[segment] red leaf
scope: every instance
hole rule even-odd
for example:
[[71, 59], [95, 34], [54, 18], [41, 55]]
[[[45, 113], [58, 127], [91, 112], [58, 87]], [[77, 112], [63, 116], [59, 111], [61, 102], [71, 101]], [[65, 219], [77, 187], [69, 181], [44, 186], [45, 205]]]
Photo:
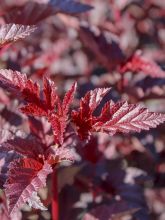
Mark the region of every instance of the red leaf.
[[145, 74], [150, 76], [151, 77], [165, 78], [165, 71], [164, 71], [153, 61], [147, 58], [141, 54], [141, 51], [137, 51], [120, 69], [121, 73], [124, 73], [128, 71], [135, 72], [143, 72]]
[[18, 154], [15, 152], [8, 150], [10, 151], [6, 151], [1, 148], [0, 149], [0, 188], [3, 188], [3, 186], [7, 178], [7, 173], [10, 162], [14, 160], [19, 158]]
[[75, 83], [71, 86], [73, 87], [65, 94], [62, 105], [63, 110], [63, 114], [66, 115], [68, 114], [69, 108], [71, 103], [72, 103], [74, 96], [77, 86], [77, 83]]
[[33, 192], [37, 192], [40, 188], [45, 186], [46, 184], [46, 179], [48, 175], [52, 172], [52, 169], [50, 165], [46, 163], [44, 165], [33, 159], [29, 158], [26, 158], [22, 159], [16, 160], [10, 164], [10, 168], [8, 174], [8, 178], [4, 186], [6, 195], [9, 201], [9, 211], [10, 215], [16, 212], [22, 205], [26, 203], [31, 196]]
[[62, 116], [64, 115], [60, 115], [57, 113], [55, 114], [51, 114], [49, 117], [49, 121], [51, 124], [53, 132], [54, 138], [56, 144], [60, 144], [62, 145], [64, 139], [63, 135], [64, 137], [65, 128], [66, 130], [67, 121], [67, 117], [66, 115]]
[[[126, 102], [119, 102], [115, 104], [111, 101], [107, 102], [102, 109], [100, 116], [96, 117], [93, 113], [96, 108], [101, 101], [103, 97], [108, 90], [101, 90], [96, 89], [96, 90], [88, 92], [85, 97], [81, 99], [80, 104], [80, 109], [77, 111], [72, 111], [72, 120], [76, 127], [78, 133], [81, 139], [85, 139], [90, 137], [91, 132], [104, 132], [113, 135], [117, 132], [122, 132], [127, 133], [133, 131], [139, 132], [142, 130], [149, 130], [149, 128], [154, 128], [161, 123], [165, 122], [165, 115], [159, 113], [149, 112], [148, 109], [140, 107], [138, 104], [129, 104]], [[98, 95], [100, 90], [100, 92], [103, 95]], [[102, 91], [106, 91], [105, 93]]]
[[28, 157], [37, 159], [39, 155], [43, 155], [47, 147], [41, 143], [38, 139], [29, 136], [29, 137], [26, 138], [16, 137], [13, 139], [9, 140], [5, 142], [1, 145], [0, 149], [3, 149], [7, 151], [11, 151], [12, 150], [20, 155]]
[[39, 118], [37, 119], [33, 117], [28, 117], [29, 126], [31, 134], [35, 136], [38, 139], [44, 144], [47, 146], [49, 146], [53, 144], [53, 135], [50, 136], [49, 133], [51, 127], [50, 123], [45, 119], [47, 118]]
[[54, 136], [55, 140], [55, 143], [62, 145], [64, 138], [64, 134], [66, 129], [68, 118], [68, 113], [70, 105], [73, 100], [74, 95], [77, 85], [78, 84], [74, 83], [70, 90], [65, 94], [62, 104], [61, 104], [60, 100], [58, 101], [57, 106], [56, 112], [54, 112], [50, 115], [48, 119], [52, 126]]
[[[105, 111], [101, 112], [103, 113], [98, 117], [93, 126], [93, 129], [96, 131], [105, 132], [111, 135], [113, 135], [117, 132], [121, 132], [126, 133], [133, 131], [139, 132], [142, 130], [149, 130], [149, 128], [154, 128], [161, 123], [165, 122], [165, 115], [164, 115], [160, 113], [149, 112], [149, 110], [145, 108], [142, 108], [140, 105], [136, 104], [129, 104], [126, 102], [117, 102], [119, 103], [108, 105], [106, 107], [107, 111]], [[109, 115], [107, 114], [105, 116], [105, 112], [107, 113], [107, 112], [109, 108]]]
[[27, 78], [26, 74], [23, 74], [17, 71], [14, 71], [5, 69], [1, 69], [0, 72], [0, 82], [1, 86], [5, 88], [9, 91], [14, 92], [15, 94], [20, 96], [21, 95], [25, 100], [29, 102], [33, 102], [42, 105], [40, 102], [40, 86], [36, 83], [35, 83], [28, 79]]
[[56, 101], [57, 102], [59, 98], [56, 92], [56, 87], [54, 83], [54, 82], [49, 79], [45, 77], [43, 79], [43, 83], [44, 87], [43, 92], [45, 103], [45, 104], [49, 110], [54, 110], [55, 106]]
[[9, 91], [12, 92], [18, 96], [18, 95], [22, 97], [25, 101], [30, 102], [30, 104], [22, 108], [22, 111], [28, 114], [32, 114], [40, 116], [45, 116], [46, 114], [45, 107], [43, 102], [40, 98], [40, 86], [36, 83], [35, 83], [28, 79], [27, 78], [26, 74], [21, 74], [21, 73], [17, 71], [8, 70], [4, 69], [6, 70], [0, 70], [0, 82], [1, 86], [5, 88]]
[[[62, 104], [60, 99], [56, 92], [56, 88], [54, 82], [49, 79], [45, 78], [43, 80], [44, 88], [41, 92], [39, 85], [27, 79], [26, 75], [16, 71], [8, 70], [0, 70], [0, 84], [4, 87], [10, 91], [14, 91], [17, 94], [21, 95], [23, 99], [28, 103], [21, 108], [22, 112], [29, 115], [37, 116], [41, 117], [42, 116], [46, 116], [49, 122], [51, 123], [56, 143], [61, 145], [63, 142], [63, 138], [64, 134], [67, 124], [69, 107], [73, 99], [77, 84], [75, 82], [72, 87], [69, 91], [68, 91], [64, 97]], [[43, 96], [43, 99], [39, 96], [42, 91]]]
[[20, 220], [22, 219], [22, 215], [21, 211], [17, 211], [17, 213], [15, 213], [10, 217], [8, 212], [7, 205], [7, 201], [5, 196], [4, 193], [1, 192], [0, 199], [0, 219], [3, 220]]
[[87, 106], [89, 106], [90, 110], [91, 113], [95, 112], [94, 111], [100, 103], [104, 97], [110, 90], [112, 88], [96, 88], [96, 89], [92, 91], [92, 90], [86, 93], [85, 97], [81, 99], [80, 104], [81, 107], [83, 108]]
[[36, 104], [30, 103], [32, 104], [27, 104], [27, 105], [20, 108], [20, 109], [22, 112], [23, 113], [29, 115], [37, 116], [41, 117], [43, 116], [47, 116], [47, 115], [46, 111], [41, 108], [41, 107]]
[[35, 26], [27, 26], [15, 24], [5, 24], [0, 27], [0, 47], [5, 46], [5, 45], [16, 41], [24, 38], [32, 33], [36, 28]]
[[21, 72], [4, 69], [1, 69], [0, 72], [0, 85], [8, 90], [13, 92], [17, 93], [19, 92], [20, 94], [23, 89], [24, 89], [26, 81], [27, 81], [27, 76], [24, 74], [19, 73]]
[[100, 103], [105, 95], [110, 91], [110, 88], [104, 88], [100, 89], [96, 89], [92, 91], [87, 92], [87, 93], [84, 98], [83, 97], [80, 101], [80, 107], [79, 111], [72, 111], [72, 120], [75, 124], [77, 128], [78, 133], [81, 139], [86, 138], [90, 135], [90, 134], [93, 124], [93, 119], [94, 119], [92, 114], [97, 107]]

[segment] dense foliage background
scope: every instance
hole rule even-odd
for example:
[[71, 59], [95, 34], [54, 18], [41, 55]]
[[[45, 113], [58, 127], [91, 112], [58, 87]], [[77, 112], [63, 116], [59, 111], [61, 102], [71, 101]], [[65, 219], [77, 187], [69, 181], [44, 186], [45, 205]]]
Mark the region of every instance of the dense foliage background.
[[[157, 0], [86, 0], [79, 2], [71, 0], [35, 0], [31, 1], [25, 0], [0, 0], [0, 69], [10, 69], [24, 73], [31, 79], [43, 87], [42, 80], [43, 76], [48, 77], [56, 84], [59, 97], [63, 97], [76, 80], [78, 84], [76, 96], [72, 104], [73, 107], [78, 107], [80, 98], [84, 96], [91, 89], [112, 87], [111, 91], [107, 93], [96, 112], [97, 116], [105, 103], [111, 99], [115, 102], [119, 100], [134, 104], [138, 103], [154, 112], [165, 112], [165, 74], [164, 70], [165, 56], [165, 39], [164, 18], [165, 2]], [[23, 151], [33, 151], [40, 146], [51, 146], [54, 140], [50, 124], [44, 117], [34, 117], [21, 113], [20, 108], [28, 98], [20, 99], [14, 90], [7, 92], [8, 88], [12, 84], [6, 84], [0, 88], [0, 183], [1, 187], [0, 200], [0, 220], [34, 219], [73, 220], [110, 220], [130, 219], [143, 220], [165, 220], [165, 165], [164, 161], [165, 151], [165, 125], [163, 124], [153, 129], [139, 133], [117, 133], [113, 137], [104, 133], [95, 133], [89, 138], [80, 136], [72, 136], [73, 131], [68, 129], [62, 144], [73, 150], [71, 155], [66, 152], [59, 152], [60, 163], [56, 167], [56, 173], [48, 177], [46, 186], [39, 191], [40, 198], [48, 210], [33, 209], [26, 205], [11, 217], [8, 213], [6, 197], [3, 191], [3, 187], [6, 180], [10, 162], [19, 157], [15, 151], [6, 151], [5, 147], [11, 145], [22, 147]], [[75, 162], [63, 162], [66, 158], [71, 161], [73, 156]], [[0, 76], [1, 85], [4, 79]]]

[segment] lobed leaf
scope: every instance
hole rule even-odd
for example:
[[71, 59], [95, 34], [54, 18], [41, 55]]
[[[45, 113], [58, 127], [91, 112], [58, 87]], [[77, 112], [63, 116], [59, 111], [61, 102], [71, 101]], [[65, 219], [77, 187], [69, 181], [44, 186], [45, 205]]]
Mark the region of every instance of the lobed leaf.
[[21, 72], [11, 70], [3, 69], [1, 69], [0, 72], [0, 84], [1, 86], [9, 91], [11, 91], [17, 93], [21, 93], [21, 92], [24, 88], [27, 80], [27, 76], [24, 74], [19, 73]]
[[46, 146], [42, 144], [39, 140], [31, 136], [30, 136], [26, 138], [16, 137], [14, 139], [8, 140], [1, 145], [0, 147], [1, 151], [2, 149], [6, 151], [13, 151], [22, 156], [37, 159], [39, 155], [43, 155], [45, 150], [46, 150]]
[[5, 24], [0, 27], [0, 47], [5, 46], [5, 45], [16, 41], [24, 38], [32, 33], [36, 28], [35, 26], [31, 26], [27, 25], [28, 26], [23, 25], [13, 24]]
[[93, 113], [102, 100], [105, 95], [110, 91], [110, 88], [97, 88], [97, 89], [89, 91], [80, 101], [80, 108], [78, 112], [76, 111], [72, 111], [72, 120], [75, 125], [76, 125], [79, 135], [83, 140], [83, 138], [87, 138], [90, 134], [93, 124]]
[[[28, 79], [26, 75], [16, 71], [8, 70], [0, 70], [0, 85], [5, 88], [9, 91], [13, 91], [14, 92], [25, 100], [27, 104], [25, 106], [21, 107], [21, 111], [27, 115], [38, 116], [40, 117], [45, 116], [51, 124], [54, 136], [55, 142], [62, 145], [64, 137], [64, 133], [66, 129], [68, 118], [68, 113], [70, 105], [73, 100], [77, 85], [78, 84], [74, 83], [70, 90], [66, 93], [64, 97], [63, 102], [61, 102], [59, 97], [56, 92], [56, 88], [54, 82], [47, 78], [43, 78], [43, 90], [41, 90], [39, 84], [35, 83]], [[40, 98], [40, 92], [44, 96]]]
[[108, 105], [106, 107], [108, 112], [108, 108], [109, 110], [109, 115], [108, 115], [104, 112], [103, 111], [96, 121], [94, 125], [94, 130], [97, 131], [105, 132], [113, 136], [116, 132], [120, 132], [127, 133], [131, 131], [139, 132], [142, 130], [149, 130], [149, 128], [154, 128], [165, 121], [165, 115], [164, 115], [160, 113], [149, 112], [149, 110], [145, 108], [143, 108], [138, 104], [129, 104], [126, 102], [117, 102], [119, 103]]
[[45, 104], [49, 110], [53, 110], [55, 107], [56, 102], [60, 99], [59, 98], [56, 92], [56, 87], [54, 83], [54, 82], [49, 79], [45, 77], [43, 79], [43, 83], [44, 89], [43, 87], [43, 92], [45, 103]]
[[52, 169], [50, 165], [46, 163], [44, 165], [37, 161], [31, 158], [26, 158], [22, 159], [16, 160], [10, 164], [10, 168], [8, 172], [8, 178], [4, 186], [5, 188], [5, 192], [9, 202], [9, 211], [10, 215], [14, 213], [24, 204], [30, 199], [32, 194], [35, 192], [37, 192], [40, 188], [45, 186], [46, 184], [46, 179], [48, 175], [52, 172]]
[[[100, 116], [95, 116], [93, 113], [95, 109], [102, 100], [103, 96], [99, 95], [100, 91], [104, 91], [105, 90], [100, 90], [96, 89], [98, 90], [91, 91], [86, 94], [85, 97], [80, 100], [80, 107], [78, 111], [72, 111], [72, 120], [76, 127], [77, 132], [81, 139], [85, 139], [89, 138], [92, 132], [104, 132], [113, 135], [118, 132], [129, 133], [127, 132], [134, 131], [139, 132], [142, 130], [149, 130], [149, 128], [154, 128], [165, 121], [165, 115], [159, 113], [149, 112], [149, 109], [143, 108], [137, 104], [128, 104], [127, 102], [123, 102], [113, 103], [113, 101], [107, 102], [102, 109]], [[108, 89], [105, 91], [109, 91]]]
[[64, 139], [64, 133], [66, 129], [67, 121], [67, 117], [66, 115], [62, 116], [64, 115], [59, 115], [58, 113], [56, 114], [51, 114], [49, 117], [49, 121], [51, 124], [53, 132], [55, 143], [60, 144], [62, 144]]
[[142, 57], [141, 52], [142, 51], [137, 51], [123, 66], [122, 65], [120, 70], [122, 74], [128, 71], [137, 72], [141, 72], [145, 74], [151, 76], [149, 77], [160, 78], [165, 78], [165, 71], [164, 71], [153, 61], [147, 58], [143, 55]]
[[74, 83], [69, 91], [65, 94], [62, 105], [63, 107], [63, 114], [66, 115], [68, 114], [69, 109], [70, 105], [73, 101], [74, 95], [77, 87], [77, 83]]
[[92, 90], [86, 93], [85, 97], [81, 99], [80, 104], [82, 108], [88, 106], [89, 106], [90, 110], [90, 112], [92, 112], [93, 114], [94, 111], [100, 103], [104, 97], [110, 90], [112, 88], [96, 88], [96, 89], [92, 91]]
[[64, 140], [64, 134], [66, 129], [68, 118], [68, 113], [70, 105], [73, 100], [77, 85], [78, 84], [74, 83], [71, 88], [65, 95], [62, 104], [59, 99], [56, 105], [56, 111], [49, 115], [48, 119], [51, 124], [52, 127], [55, 140], [55, 143], [62, 145], [62, 144]]

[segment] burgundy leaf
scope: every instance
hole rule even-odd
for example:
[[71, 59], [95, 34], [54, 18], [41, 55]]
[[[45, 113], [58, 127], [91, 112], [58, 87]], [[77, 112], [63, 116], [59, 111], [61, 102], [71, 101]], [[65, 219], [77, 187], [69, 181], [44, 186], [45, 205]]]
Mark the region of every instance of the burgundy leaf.
[[22, 215], [21, 211], [18, 210], [17, 212], [10, 216], [9, 215], [7, 205], [7, 201], [5, 196], [3, 192], [3, 195], [1, 192], [0, 199], [0, 219], [3, 220], [20, 220], [22, 219]]
[[29, 103], [31, 104], [27, 104], [27, 105], [20, 108], [20, 109], [22, 112], [23, 113], [27, 115], [40, 116], [38, 117], [46, 116], [47, 114], [45, 110], [38, 105], [37, 104]]
[[114, 201], [114, 204], [107, 206], [109, 205], [103, 205], [99, 206], [91, 211], [91, 212], [84, 215], [83, 220], [117, 220], [124, 218], [124, 217], [132, 215], [140, 209], [138, 208], [130, 208], [127, 204], [127, 203], [123, 201], [119, 201], [119, 202]]
[[55, 106], [55, 104], [58, 100], [59, 98], [56, 92], [56, 87], [54, 83], [54, 82], [49, 79], [45, 77], [44, 76], [43, 81], [44, 89], [43, 89], [45, 104], [49, 110], [54, 110]]
[[[27, 78], [25, 74], [21, 74], [20, 72], [8, 70], [0, 70], [0, 82], [1, 86], [2, 86], [10, 91], [14, 91], [17, 94], [21, 95], [22, 97], [27, 103], [25, 106], [21, 107], [22, 112], [28, 115], [37, 116], [41, 117], [42, 116], [46, 116], [49, 122], [51, 123], [55, 140], [56, 143], [61, 144], [63, 143], [63, 138], [65, 130], [67, 125], [69, 108], [73, 99], [77, 84], [75, 82], [71, 88], [65, 95], [62, 104], [56, 92], [56, 88], [54, 82], [49, 79], [45, 78], [43, 80], [44, 87], [42, 92], [40, 89], [40, 86]], [[43, 99], [39, 96], [41, 91], [43, 95]]]
[[110, 91], [110, 88], [97, 88], [97, 89], [87, 92], [87, 93], [80, 101], [80, 107], [79, 111], [72, 111], [72, 120], [75, 124], [80, 137], [83, 139], [83, 138], [87, 138], [89, 135], [93, 125], [93, 116], [92, 114], [100, 103], [105, 95]]
[[92, 91], [92, 90], [88, 92], [87, 93], [84, 98], [82, 98], [80, 102], [80, 106], [83, 108], [87, 106], [89, 106], [90, 110], [91, 113], [95, 112], [94, 111], [100, 103], [104, 97], [110, 90], [112, 88], [96, 88], [96, 89]]
[[68, 118], [68, 114], [69, 108], [73, 99], [76, 88], [77, 83], [74, 83], [71, 89], [65, 94], [62, 104], [61, 104], [60, 100], [58, 101], [57, 106], [56, 112], [51, 112], [53, 113], [48, 116], [49, 123], [50, 122], [52, 127], [55, 140], [55, 143], [62, 145], [62, 144], [64, 140], [64, 134], [66, 129]]
[[165, 78], [165, 71], [162, 70], [155, 62], [150, 59], [147, 58], [143, 55], [141, 55], [141, 51], [137, 51], [123, 66], [122, 65], [120, 70], [122, 74], [128, 71], [135, 72], [141, 72], [152, 77]]
[[42, 103], [40, 103], [40, 86], [36, 83], [35, 83], [28, 79], [27, 78], [26, 74], [23, 74], [17, 71], [14, 71], [5, 69], [1, 69], [0, 72], [0, 85], [5, 88], [9, 91], [13, 92], [17, 95], [22, 96], [25, 100], [29, 102], [36, 103], [41, 106], [42, 106]]
[[79, 30], [79, 32], [80, 38], [86, 47], [93, 53], [95, 57], [98, 61], [100, 63], [105, 67], [106, 67], [108, 71], [112, 71], [113, 70], [120, 64], [124, 61], [124, 57], [123, 53], [118, 44], [112, 37], [111, 35], [107, 37], [104, 34], [104, 33], [99, 30], [100, 29], [96, 27], [92, 28], [83, 26], [81, 26]]
[[98, 144], [99, 146], [98, 139], [96, 137], [92, 137], [87, 144], [84, 145], [86, 146], [81, 147], [83, 146], [78, 146], [78, 150], [80, 154], [83, 158], [84, 159], [87, 161], [89, 161], [94, 164], [97, 164], [98, 162], [102, 157], [102, 152], [97, 148], [99, 148]]
[[39, 22], [56, 13], [54, 9], [47, 4], [39, 4], [35, 2], [29, 1], [31, 2], [28, 2], [22, 6], [18, 6], [14, 8], [4, 15], [4, 18], [7, 24], [8, 23], [13, 22], [18, 24], [29, 25], [34, 25]]
[[7, 24], [8, 23], [13, 22], [19, 24], [30, 25], [34, 25], [43, 20], [59, 12], [67, 14], [72, 14], [84, 12], [92, 9], [93, 7], [86, 4], [84, 4], [77, 2], [73, 0], [55, 0], [48, 3], [49, 4], [44, 4], [43, 5], [41, 1], [32, 2], [28, 2], [22, 6], [18, 6], [14, 8], [7, 13], [4, 14], [4, 18]]
[[18, 154], [16, 152], [8, 150], [9, 151], [6, 151], [1, 148], [0, 149], [0, 188], [3, 188], [3, 186], [7, 178], [7, 173], [10, 162], [14, 160], [19, 158]]
[[25, 156], [32, 158], [33, 158], [37, 159], [39, 155], [43, 155], [45, 150], [46, 150], [47, 146], [43, 145], [38, 139], [29, 136], [29, 137], [26, 138], [16, 137], [13, 139], [7, 141], [2, 144], [0, 148], [7, 151], [11, 151], [12, 150], [20, 155]]
[[21, 74], [21, 73], [17, 71], [8, 70], [4, 69], [6, 70], [0, 70], [0, 85], [5, 88], [9, 91], [14, 93], [16, 95], [21, 97], [26, 101], [31, 103], [26, 106], [21, 108], [24, 113], [29, 114], [40, 116], [45, 116], [46, 114], [45, 106], [43, 102], [40, 98], [40, 86], [36, 83], [35, 83], [28, 79], [27, 78], [26, 74]]
[[15, 24], [5, 24], [0, 27], [0, 47], [5, 46], [5, 45], [10, 43], [24, 38], [29, 35], [36, 29], [35, 26], [27, 26]]
[[108, 107], [110, 112], [109, 116], [103, 112], [102, 113], [97, 119], [95, 123], [94, 124], [94, 130], [96, 131], [105, 132], [111, 135], [113, 135], [117, 132], [122, 132], [127, 133], [131, 131], [134, 131], [139, 132], [142, 130], [149, 130], [149, 128], [154, 128], [165, 121], [165, 115], [164, 115], [160, 113], [149, 112], [149, 110], [145, 108], [142, 108], [140, 105], [136, 104], [129, 104], [126, 102], [118, 102], [118, 103], [110, 105], [106, 107], [108, 112]]
[[68, 112], [70, 105], [73, 101], [74, 95], [77, 87], [77, 83], [74, 83], [71, 89], [65, 94], [62, 105], [63, 107], [62, 106], [63, 110], [63, 114], [66, 115], [68, 114]]
[[80, 3], [75, 0], [51, 0], [50, 3], [54, 8], [57, 12], [72, 14], [85, 12], [92, 9], [93, 7], [89, 5]]
[[25, 158], [23, 159], [15, 160], [15, 161], [11, 163], [10, 168], [8, 174], [8, 178], [4, 186], [5, 188], [5, 192], [9, 202], [9, 213], [12, 214], [16, 212], [24, 204], [28, 201], [31, 196], [33, 192], [37, 192], [38, 190], [46, 185], [46, 179], [48, 175], [52, 172], [52, 169], [50, 165], [46, 163], [44, 165], [33, 159], [29, 158]]
[[4, 69], [1, 69], [0, 72], [0, 85], [10, 91], [18, 92], [20, 93], [24, 88], [27, 81], [27, 76], [24, 74], [19, 73], [21, 72]]
[[49, 117], [49, 121], [51, 124], [52, 128], [55, 141], [55, 143], [60, 144], [62, 144], [64, 139], [64, 133], [66, 129], [67, 121], [67, 116], [65, 115], [51, 114]]
[[100, 116], [96, 117], [93, 113], [98, 104], [101, 102], [102, 98], [100, 95], [96, 96], [97, 92], [99, 95], [99, 90], [95, 90], [87, 93], [84, 98], [81, 99], [80, 104], [80, 109], [77, 111], [72, 111], [72, 120], [76, 127], [78, 133], [81, 139], [85, 139], [90, 137], [91, 132], [104, 132], [113, 135], [117, 132], [122, 132], [127, 133], [133, 131], [139, 132], [142, 130], [149, 130], [149, 128], [154, 128], [165, 121], [165, 115], [159, 113], [149, 112], [149, 110], [145, 108], [140, 107], [140, 105], [136, 104], [129, 104], [126, 102], [119, 102], [115, 104], [111, 101], [107, 102], [102, 109]]

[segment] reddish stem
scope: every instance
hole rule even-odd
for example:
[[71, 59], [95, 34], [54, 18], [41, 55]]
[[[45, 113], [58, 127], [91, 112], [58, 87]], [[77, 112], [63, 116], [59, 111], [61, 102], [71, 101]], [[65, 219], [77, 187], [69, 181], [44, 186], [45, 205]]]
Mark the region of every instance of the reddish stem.
[[57, 171], [55, 168], [52, 174], [52, 220], [58, 220], [59, 218], [59, 212], [58, 197], [58, 191], [57, 176]]

